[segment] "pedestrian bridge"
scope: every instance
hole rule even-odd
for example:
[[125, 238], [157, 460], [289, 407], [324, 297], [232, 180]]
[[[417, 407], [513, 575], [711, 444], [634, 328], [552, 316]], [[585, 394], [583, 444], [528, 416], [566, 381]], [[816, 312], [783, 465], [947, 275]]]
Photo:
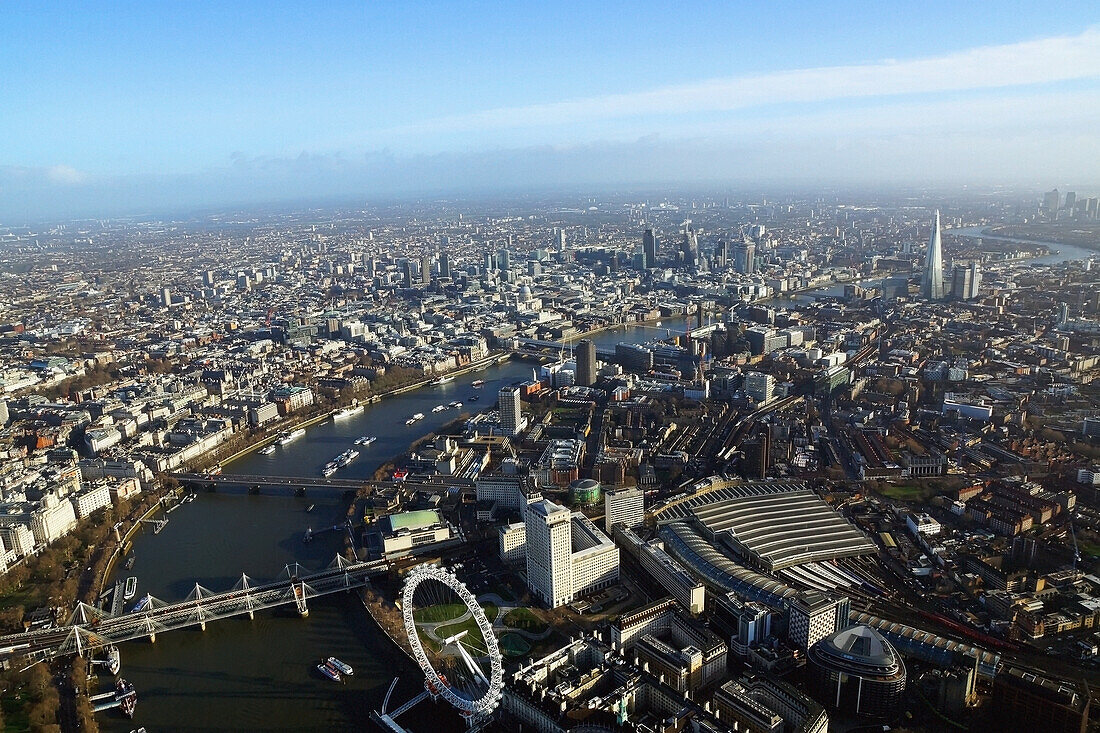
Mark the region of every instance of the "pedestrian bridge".
[[363, 586], [372, 575], [385, 572], [389, 566], [385, 561], [351, 562], [338, 555], [325, 570], [307, 575], [298, 564], [288, 565], [276, 581], [256, 585], [244, 573], [231, 590], [216, 593], [196, 583], [186, 600], [175, 603], [168, 603], [150, 595], [145, 596], [138, 611], [117, 615], [79, 602], [66, 626], [0, 637], [0, 657], [26, 656], [38, 659], [83, 653], [122, 642], [146, 637], [155, 642], [157, 633], [195, 626], [205, 629], [206, 622], [246, 614], [252, 617], [259, 610], [293, 604], [300, 615], [308, 615], [308, 599]]

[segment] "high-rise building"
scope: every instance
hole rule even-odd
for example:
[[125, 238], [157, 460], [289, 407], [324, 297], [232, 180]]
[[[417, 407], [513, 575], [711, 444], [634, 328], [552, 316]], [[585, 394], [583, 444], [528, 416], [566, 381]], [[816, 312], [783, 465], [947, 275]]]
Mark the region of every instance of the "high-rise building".
[[1088, 728], [1091, 697], [1088, 685], [1083, 681], [1058, 679], [1033, 670], [1025, 670], [1007, 665], [994, 676], [992, 691], [992, 706], [995, 722], [1007, 730], [1043, 731], [1047, 733], [1085, 733]]
[[697, 234], [692, 226], [689, 225], [683, 235], [683, 239], [681, 247], [681, 252], [683, 259], [683, 264], [690, 267], [696, 266], [699, 262], [699, 247]]
[[754, 371], [746, 373], [744, 379], [744, 389], [746, 396], [752, 399], [759, 404], [766, 404], [771, 398], [774, 391], [774, 377], [769, 374]]
[[734, 246], [733, 251], [733, 263], [734, 267], [738, 272], [745, 273], [750, 273], [755, 271], [755, 243], [745, 241]]
[[922, 281], [921, 293], [926, 300], [942, 300], [944, 296], [943, 267], [943, 257], [940, 227], [940, 212], [935, 210], [933, 225], [929, 241]]
[[606, 491], [604, 495], [605, 513], [605, 529], [609, 534], [617, 523], [632, 528], [643, 523], [645, 518], [644, 505], [644, 492], [635, 487]]
[[450, 256], [447, 251], [442, 251], [439, 256], [440, 268], [440, 274], [441, 278], [449, 279], [452, 277]]
[[508, 436], [516, 436], [524, 426], [522, 422], [520, 391], [519, 387], [505, 387], [500, 390], [498, 397], [501, 427], [503, 433]]
[[162, 304], [165, 308], [172, 306], [172, 299], [170, 289], [167, 287], [163, 287], [161, 293], [161, 298]]
[[576, 350], [576, 375], [575, 384], [582, 386], [592, 386], [596, 380], [596, 347], [592, 339], [582, 339], [578, 344]]
[[1067, 192], [1063, 206], [1063, 207], [1068, 213], [1072, 214], [1076, 203], [1076, 192]]
[[553, 608], [572, 602], [577, 597], [609, 586], [617, 582], [619, 577], [619, 550], [612, 541], [595, 527], [589, 519], [579, 512], [572, 512], [548, 500], [539, 500], [528, 505], [525, 517], [525, 546], [528, 588], [546, 605]]
[[808, 591], [800, 594], [792, 600], [788, 609], [788, 639], [797, 648], [804, 652], [812, 647], [820, 640], [841, 629], [847, 627], [850, 609], [850, 601], [845, 597], [834, 598], [817, 591]]
[[654, 229], [648, 228], [643, 233], [642, 249], [644, 257], [644, 268], [652, 268], [656, 267], [658, 242], [653, 230]]
[[485, 274], [489, 274], [491, 272], [496, 268], [496, 264], [494, 256], [492, 252], [486, 252], [484, 256], [484, 266]]
[[528, 587], [543, 603], [552, 608], [569, 603], [572, 599], [572, 562], [571, 514], [569, 510], [547, 500], [543, 500], [528, 506], [526, 514], [526, 556]]
[[951, 296], [957, 300], [970, 300], [977, 297], [980, 278], [980, 273], [977, 262], [972, 262], [968, 265], [958, 265], [953, 269], [952, 276]]
[[558, 232], [558, 252], [565, 252], [567, 247], [567, 240], [566, 233], [564, 229], [560, 229]]
[[431, 255], [423, 255], [421, 258], [420, 273], [421, 279], [421, 283], [425, 285], [429, 285], [431, 278]]
[[413, 270], [413, 261], [406, 259], [403, 264], [404, 276], [404, 283], [406, 288], [412, 288], [414, 283]]
[[508, 270], [511, 268], [510, 251], [506, 248], [502, 248], [497, 253], [497, 265], [500, 270]]
[[1060, 196], [1058, 189], [1053, 189], [1053, 190], [1044, 194], [1043, 201], [1043, 208], [1048, 215], [1053, 215], [1057, 210], [1059, 208]]

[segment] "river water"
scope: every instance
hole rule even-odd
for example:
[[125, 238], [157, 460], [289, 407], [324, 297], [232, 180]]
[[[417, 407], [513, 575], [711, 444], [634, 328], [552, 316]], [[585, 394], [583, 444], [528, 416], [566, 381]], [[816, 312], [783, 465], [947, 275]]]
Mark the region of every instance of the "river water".
[[[134, 684], [140, 697], [133, 722], [109, 711], [98, 716], [103, 730], [124, 732], [143, 725], [150, 731], [229, 730], [370, 730], [369, 712], [379, 707], [394, 676], [401, 677], [390, 706], [395, 707], [422, 690], [420, 671], [375, 625], [354, 595], [335, 594], [311, 601], [309, 616], [301, 619], [289, 607], [257, 613], [254, 620], [243, 617], [211, 622], [205, 630], [185, 629], [159, 634], [155, 643], [136, 641], [121, 645], [122, 675]], [[317, 534], [315, 541], [304, 545], [301, 537], [307, 525], [316, 530], [343, 520], [343, 501], [337, 497], [251, 496], [242, 491], [199, 494], [196, 500], [173, 510], [160, 534], [139, 534], [134, 539], [135, 566], [118, 574], [139, 577], [138, 597], [148, 592], [167, 603], [183, 600], [197, 583], [213, 592], [229, 590], [245, 572], [255, 584], [276, 578], [289, 562], [310, 570], [324, 568], [340, 549], [340, 538], [333, 532]], [[315, 477], [324, 464], [363, 434], [378, 437], [357, 460], [336, 475], [341, 478], [369, 478], [383, 461], [404, 452], [413, 441], [457, 417], [453, 410], [432, 414], [431, 407], [457, 400], [470, 412], [492, 407], [499, 387], [531, 376], [532, 363], [512, 360], [438, 387], [426, 387], [367, 406], [361, 414], [338, 422], [329, 420], [308, 429], [306, 435], [266, 457], [253, 452], [226, 467], [226, 473]], [[445, 733], [466, 729], [458, 716], [445, 703], [422, 703], [400, 719], [413, 730]], [[603, 332], [592, 337], [599, 347], [609, 347], [621, 341], [642, 342], [665, 333], [650, 327], [626, 327]], [[320, 657], [334, 655], [353, 666], [356, 674], [341, 686], [322, 677], [313, 669]], [[682, 330], [686, 320], [678, 317], [662, 324], [669, 329]], [[404, 425], [407, 418], [418, 411], [427, 417], [413, 426]], [[470, 386], [475, 378], [487, 382], [480, 390]]]

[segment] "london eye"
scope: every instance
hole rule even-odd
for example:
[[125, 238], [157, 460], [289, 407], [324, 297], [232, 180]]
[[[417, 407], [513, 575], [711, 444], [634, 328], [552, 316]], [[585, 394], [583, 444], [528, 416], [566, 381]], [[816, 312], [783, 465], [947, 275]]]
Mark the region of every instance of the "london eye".
[[425, 676], [425, 687], [432, 696], [443, 698], [471, 722], [487, 717], [498, 706], [503, 690], [503, 673], [501, 653], [492, 626], [475, 597], [451, 571], [431, 565], [421, 565], [409, 573], [402, 591], [402, 615], [410, 647]]

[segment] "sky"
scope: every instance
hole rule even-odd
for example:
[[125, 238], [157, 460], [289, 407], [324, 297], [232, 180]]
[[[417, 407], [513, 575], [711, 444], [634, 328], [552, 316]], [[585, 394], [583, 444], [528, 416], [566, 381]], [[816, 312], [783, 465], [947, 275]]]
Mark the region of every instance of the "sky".
[[657, 186], [991, 186], [1100, 188], [1100, 4], [1089, 2], [876, 3], [834, 2], [414, 2], [100, 2], [7, 3], [0, 18], [0, 224], [43, 217], [94, 216], [280, 201], [556, 190], [592, 191]]

